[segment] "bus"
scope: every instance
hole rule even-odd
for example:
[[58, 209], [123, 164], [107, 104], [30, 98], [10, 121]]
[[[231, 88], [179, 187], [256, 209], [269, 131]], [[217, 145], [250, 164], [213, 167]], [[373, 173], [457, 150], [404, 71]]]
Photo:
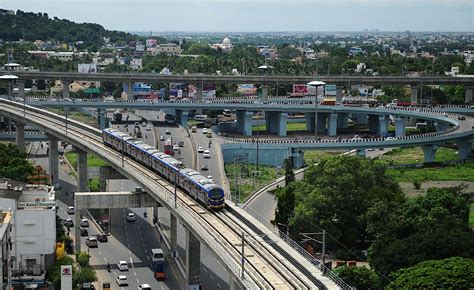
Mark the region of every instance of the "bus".
[[162, 249], [154, 248], [156, 249], [151, 249], [151, 261], [155, 279], [161, 281], [165, 279], [164, 265], [165, 261], [164, 254]]
[[205, 121], [209, 118], [208, 117], [207, 115], [195, 115], [194, 118], [194, 120], [199, 121]]
[[164, 153], [170, 155], [174, 155], [173, 146], [171, 138], [168, 138], [164, 143]]

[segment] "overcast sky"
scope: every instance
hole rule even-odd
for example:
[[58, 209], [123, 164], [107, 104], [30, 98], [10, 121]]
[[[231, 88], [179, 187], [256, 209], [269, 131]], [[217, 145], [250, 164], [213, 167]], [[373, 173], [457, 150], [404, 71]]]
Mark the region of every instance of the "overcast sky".
[[0, 8], [7, 9], [48, 13], [50, 17], [54, 16], [78, 22], [89, 22], [101, 24], [106, 28], [127, 31], [361, 31], [365, 29], [379, 29], [383, 31], [474, 31], [474, 0], [285, 0], [120, 0], [0, 0]]

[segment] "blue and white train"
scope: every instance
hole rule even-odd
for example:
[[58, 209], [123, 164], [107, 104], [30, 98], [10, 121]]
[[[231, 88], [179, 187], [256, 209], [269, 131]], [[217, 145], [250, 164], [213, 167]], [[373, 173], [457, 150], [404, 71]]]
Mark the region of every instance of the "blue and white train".
[[104, 144], [120, 152], [122, 152], [126, 155], [162, 176], [172, 183], [177, 182], [177, 186], [182, 189], [209, 209], [220, 209], [225, 207], [224, 194], [224, 190], [212, 181], [193, 170], [188, 168], [181, 162], [164, 153], [153, 147], [148, 145], [141, 141], [135, 139], [127, 134], [111, 128], [107, 128], [102, 131], [102, 137]]

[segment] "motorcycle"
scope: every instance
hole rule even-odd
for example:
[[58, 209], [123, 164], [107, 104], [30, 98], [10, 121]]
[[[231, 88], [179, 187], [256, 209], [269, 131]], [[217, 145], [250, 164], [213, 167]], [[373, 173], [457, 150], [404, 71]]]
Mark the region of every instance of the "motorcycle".
[[111, 267], [110, 262], [107, 266], [107, 271], [110, 272], [111, 272]]

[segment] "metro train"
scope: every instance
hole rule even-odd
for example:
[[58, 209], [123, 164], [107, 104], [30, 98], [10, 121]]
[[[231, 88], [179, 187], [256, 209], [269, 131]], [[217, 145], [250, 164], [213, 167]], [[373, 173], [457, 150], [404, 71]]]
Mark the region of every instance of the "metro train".
[[221, 209], [225, 207], [224, 190], [209, 179], [203, 176], [198, 172], [186, 167], [183, 163], [162, 152], [155, 148], [124, 133], [112, 128], [107, 128], [102, 131], [102, 137], [104, 144], [118, 151], [123, 153], [131, 158], [162, 176], [172, 183], [177, 183], [177, 186], [184, 190], [189, 195], [205, 206], [210, 209]]

